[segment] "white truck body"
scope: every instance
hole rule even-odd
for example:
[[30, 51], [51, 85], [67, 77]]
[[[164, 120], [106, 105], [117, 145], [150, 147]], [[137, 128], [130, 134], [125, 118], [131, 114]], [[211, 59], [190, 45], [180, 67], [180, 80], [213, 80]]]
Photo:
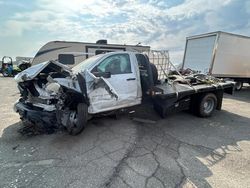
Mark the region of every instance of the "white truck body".
[[[142, 96], [140, 80], [140, 75], [138, 66], [136, 58], [133, 52], [119, 52], [119, 54], [115, 53], [106, 54], [99, 58], [95, 60], [97, 61], [86, 68], [89, 69], [84, 71], [84, 76], [86, 80], [86, 85], [88, 89], [87, 91], [90, 101], [90, 105], [87, 111], [91, 114], [94, 114], [107, 111], [128, 107], [140, 104], [142, 99]], [[125, 73], [112, 75], [110, 78], [106, 78], [102, 77], [98, 78], [89, 70], [93, 70], [98, 64], [100, 64], [106, 60], [104, 59], [110, 59], [118, 57], [123, 59], [123, 56], [127, 56], [129, 58], [129, 62], [131, 62], [131, 71]], [[92, 87], [93, 83], [97, 83], [105, 85], [109, 87], [109, 91], [104, 87], [98, 87], [94, 88]], [[80, 67], [77, 67], [72, 69], [75, 74], [81, 71]], [[112, 94], [111, 96], [110, 91]]]
[[[74, 56], [74, 62], [69, 64], [73, 65], [77, 64], [81, 62], [87, 58], [91, 56], [97, 55], [102, 53], [120, 51], [144, 52], [150, 50], [150, 46], [134, 45], [108, 44], [102, 43], [98, 43], [98, 41], [95, 43], [80, 42], [58, 41], [52, 41], [47, 43], [39, 49], [32, 62], [32, 66], [42, 62], [53, 60], [59, 60], [61, 64], [66, 64], [68, 63], [68, 59], [66, 55], [70, 55]], [[60, 58], [61, 55], [61, 60]]]
[[215, 32], [196, 36], [187, 37], [185, 51], [184, 55], [182, 68], [186, 69], [189, 68], [193, 70], [200, 71], [201, 73], [208, 74], [218, 77], [224, 78], [241, 79], [250, 79], [250, 55], [249, 51], [250, 47], [250, 37], [239, 35], [219, 31]]
[[212, 84], [207, 83], [198, 78], [193, 77], [192, 85], [183, 78], [181, 83], [177, 82], [176, 77], [172, 79], [166, 75], [166, 79], [159, 79], [157, 72], [157, 68], [150, 62], [148, 57], [144, 54], [136, 52], [112, 52], [91, 57], [71, 68], [56, 61], [49, 61], [32, 66], [18, 74], [15, 78], [17, 82], [21, 97], [14, 107], [15, 111], [19, 113], [22, 120], [32, 122], [30, 123], [51, 127], [58, 127], [63, 126], [68, 130], [69, 134], [75, 135], [82, 132], [89, 119], [99, 114], [113, 114], [128, 108], [136, 109], [136, 105], [149, 105], [155, 109], [162, 118], [170, 113], [190, 109], [195, 112], [197, 110], [197, 115], [203, 117], [207, 117], [211, 115], [215, 109], [221, 110], [223, 94], [225, 92], [233, 94], [233, 83], [223, 82], [217, 81]]

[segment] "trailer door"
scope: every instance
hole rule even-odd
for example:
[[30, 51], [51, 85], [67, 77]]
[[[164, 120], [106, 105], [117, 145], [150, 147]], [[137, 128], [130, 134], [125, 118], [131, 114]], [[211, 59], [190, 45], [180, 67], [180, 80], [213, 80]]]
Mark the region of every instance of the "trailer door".
[[193, 70], [200, 71], [200, 72], [205, 74], [209, 73], [211, 66], [213, 56], [213, 52], [215, 44], [216, 36], [218, 35], [213, 35], [196, 38], [187, 39], [186, 47], [184, 57], [183, 68], [185, 69], [189, 68]]
[[234, 78], [232, 77], [239, 78], [249, 78], [250, 76], [250, 52], [249, 54], [250, 46], [250, 38], [248, 37], [233, 35], [234, 34], [221, 33], [219, 38], [216, 55], [214, 61], [212, 70], [212, 74], [217, 77], [225, 77], [225, 78], [229, 77]]

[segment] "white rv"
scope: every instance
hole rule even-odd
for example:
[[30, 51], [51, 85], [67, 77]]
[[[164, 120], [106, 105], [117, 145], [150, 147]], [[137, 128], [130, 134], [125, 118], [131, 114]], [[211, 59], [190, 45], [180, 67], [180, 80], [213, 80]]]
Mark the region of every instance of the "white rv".
[[219, 31], [217, 32], [210, 33], [188, 37], [187, 36], [185, 50], [182, 68], [185, 69], [189, 68], [193, 70], [199, 71], [202, 73], [209, 74], [221, 78], [228, 78], [236, 81], [236, 90], [240, 90], [244, 83], [250, 83], [250, 52], [249, 54], [250, 46], [250, 37], [239, 35]]
[[[50, 60], [58, 60], [60, 63], [70, 65], [78, 64], [87, 58], [91, 56], [103, 53], [118, 51], [123, 51], [142, 52], [149, 51], [151, 47], [147, 46], [137, 45], [129, 45], [113, 44], [109, 44], [108, 45], [107, 40], [99, 40], [95, 43], [78, 42], [60, 41], [52, 41], [47, 43], [39, 49], [32, 62], [32, 66], [33, 65]], [[72, 63], [72, 59], [74, 60]], [[73, 56], [74, 58], [71, 57]]]

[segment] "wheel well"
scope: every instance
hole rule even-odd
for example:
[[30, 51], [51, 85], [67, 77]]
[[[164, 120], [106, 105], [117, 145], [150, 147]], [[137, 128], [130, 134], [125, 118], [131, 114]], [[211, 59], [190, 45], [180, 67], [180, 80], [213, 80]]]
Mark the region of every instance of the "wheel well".
[[69, 107], [71, 109], [76, 109], [78, 104], [80, 103], [84, 103], [87, 104], [84, 97], [81, 93], [77, 93], [77, 92], [71, 90], [67, 90], [65, 93], [65, 100], [64, 102], [65, 106]]
[[213, 91], [198, 93], [192, 95], [191, 97], [190, 110], [193, 112], [195, 112], [197, 106], [200, 102], [203, 97], [208, 94], [211, 93], [215, 95], [217, 99], [217, 103], [216, 108], [217, 110], [221, 110], [222, 104], [223, 94], [223, 90], [216, 90], [218, 91]]

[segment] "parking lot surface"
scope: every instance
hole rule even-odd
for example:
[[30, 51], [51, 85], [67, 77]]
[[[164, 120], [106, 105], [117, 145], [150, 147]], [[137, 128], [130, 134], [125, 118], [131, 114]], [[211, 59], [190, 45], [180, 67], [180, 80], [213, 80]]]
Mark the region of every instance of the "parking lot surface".
[[108, 117], [91, 120], [83, 133], [77, 136], [71, 136], [62, 130], [52, 134], [28, 135], [19, 133], [19, 129], [23, 126], [19, 121], [19, 117], [13, 110], [13, 104], [20, 97], [13, 78], [0, 78], [0, 156], [0, 187], [115, 187], [150, 187], [154, 188], [161, 187], [249, 187], [250, 183], [250, 87], [245, 87], [241, 92], [236, 92], [234, 96], [225, 95], [222, 110], [215, 113], [213, 117], [205, 119], [196, 117], [186, 112], [177, 113], [169, 116], [165, 119], [158, 118], [155, 114], [147, 115], [146, 119], [151, 121], [140, 122], [132, 120], [125, 115], [116, 119]]

